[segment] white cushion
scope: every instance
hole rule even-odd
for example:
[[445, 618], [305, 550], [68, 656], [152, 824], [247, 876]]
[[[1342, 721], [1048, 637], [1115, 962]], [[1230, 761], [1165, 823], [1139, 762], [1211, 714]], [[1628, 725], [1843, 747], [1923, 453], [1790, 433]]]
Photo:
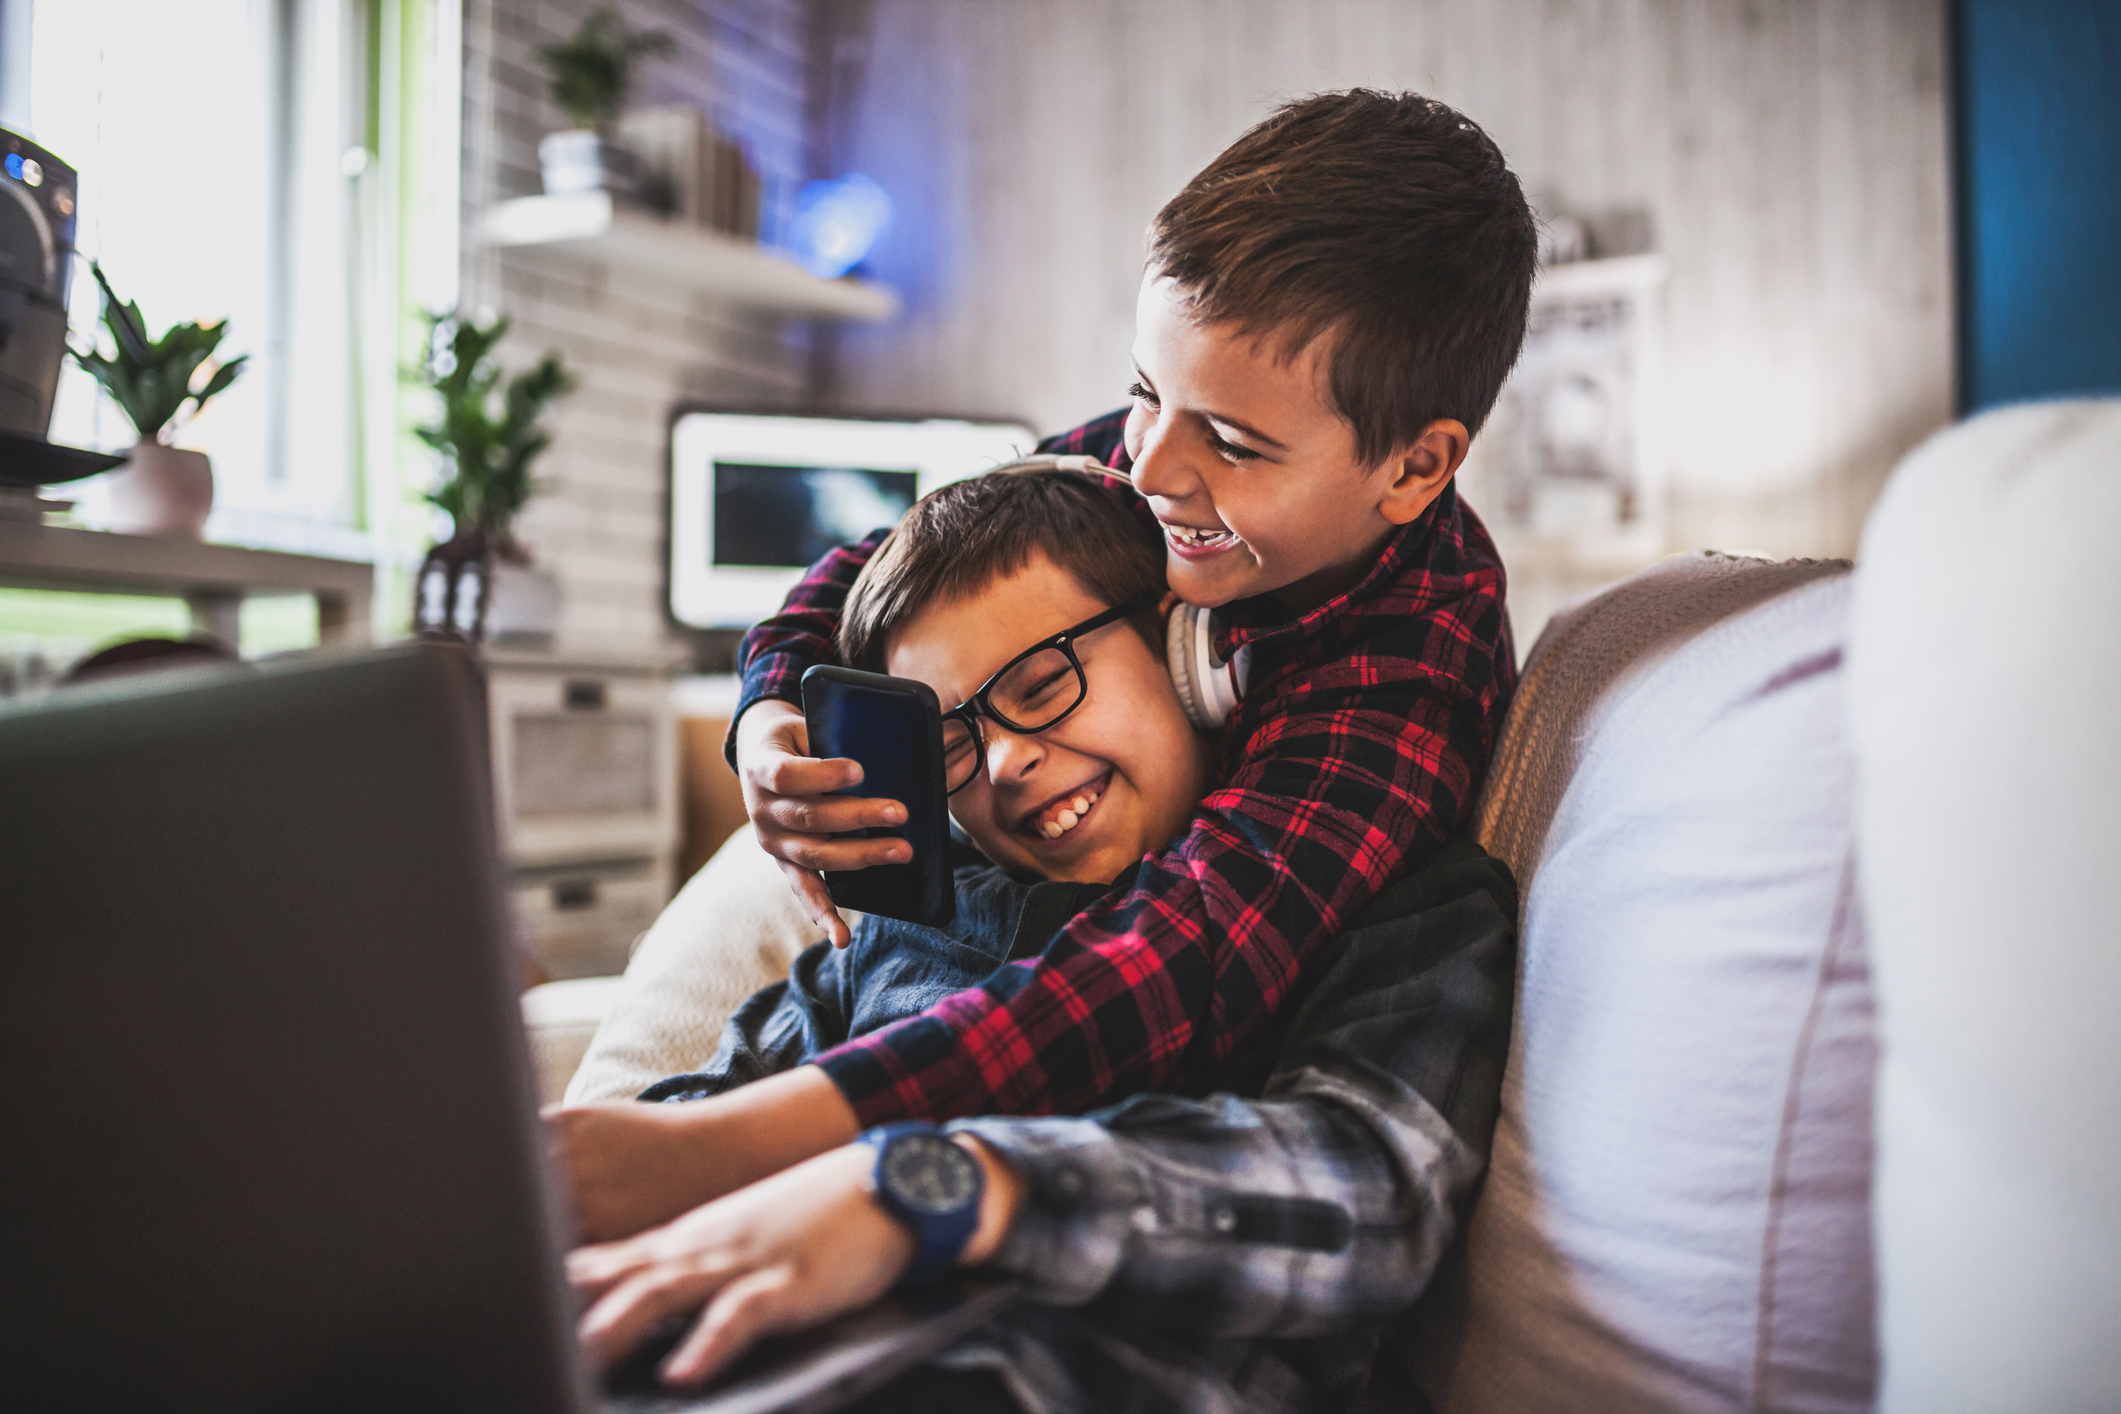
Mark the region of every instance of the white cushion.
[[1930, 440], [1898, 469], [1867, 527], [1852, 626], [1850, 697], [1859, 768], [1862, 881], [1876, 965], [1883, 1056], [1878, 1087], [1876, 1215], [1884, 1411], [2094, 1410], [2121, 1406], [2121, 888], [2121, 499], [2121, 401], [2029, 405], [1987, 414]]
[[1526, 881], [1517, 1015], [1490, 1171], [1456, 1268], [1424, 1300], [1413, 1367], [1429, 1399], [1446, 1414], [1683, 1410], [1865, 1410], [1874, 1385], [1867, 1199], [1872, 1039], [1862, 932], [1852, 901], [1852, 767], [1843, 725], [1840, 662], [1848, 587], [1845, 567], [1700, 555], [1669, 561], [1557, 617], [1533, 654], [1480, 815], [1480, 837]]
[[773, 860], [760, 849], [748, 825], [736, 832], [666, 907], [634, 952], [610, 1009], [565, 1093], [569, 1105], [631, 1098], [659, 1079], [698, 1068], [714, 1056], [727, 1017], [752, 993], [785, 977], [796, 955], [819, 937]]
[[576, 1072], [598, 1028], [614, 1001], [623, 982], [619, 977], [563, 979], [526, 990], [521, 999], [522, 1014], [538, 1079], [541, 1098], [548, 1103], [560, 1100]]

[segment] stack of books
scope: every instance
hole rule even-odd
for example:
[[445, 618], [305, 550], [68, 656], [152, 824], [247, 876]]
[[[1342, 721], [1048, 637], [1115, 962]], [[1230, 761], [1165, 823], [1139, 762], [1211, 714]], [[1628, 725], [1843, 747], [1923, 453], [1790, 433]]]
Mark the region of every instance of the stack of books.
[[704, 114], [687, 104], [670, 104], [630, 111], [620, 121], [620, 143], [639, 158], [643, 170], [637, 193], [643, 203], [669, 214], [674, 219], [755, 242], [759, 235], [761, 181], [740, 144], [720, 134]]

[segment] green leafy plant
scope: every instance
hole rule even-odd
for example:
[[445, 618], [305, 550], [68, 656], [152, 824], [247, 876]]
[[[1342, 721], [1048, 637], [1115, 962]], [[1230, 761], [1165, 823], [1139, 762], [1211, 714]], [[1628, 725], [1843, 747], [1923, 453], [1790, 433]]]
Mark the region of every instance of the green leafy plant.
[[608, 133], [623, 107], [632, 85], [634, 65], [643, 58], [667, 57], [676, 51], [675, 39], [667, 31], [632, 31], [612, 8], [606, 7], [589, 16], [567, 42], [540, 46], [539, 55], [549, 74], [551, 97], [578, 127]]
[[[90, 265], [103, 295], [103, 321], [115, 345], [115, 356], [106, 356], [96, 347], [67, 349], [72, 358], [100, 384], [125, 413], [143, 442], [159, 441], [188, 402], [190, 420], [201, 412], [209, 400], [232, 385], [248, 359], [247, 354], [214, 363], [213, 356], [226, 334], [226, 320], [207, 325], [191, 322], [174, 325], [158, 338], [150, 337], [137, 303], [121, 302], [97, 262]], [[209, 369], [202, 383], [199, 376], [202, 368]]]
[[538, 424], [551, 403], [576, 385], [557, 356], [548, 353], [538, 364], [505, 380], [495, 351], [510, 326], [505, 315], [484, 323], [452, 313], [430, 313], [427, 352], [413, 379], [439, 394], [440, 421], [413, 429], [421, 441], [441, 454], [448, 471], [445, 480], [425, 498], [451, 516], [458, 536], [479, 533], [499, 552], [520, 555], [511, 538], [512, 521], [539, 488], [530, 477], [530, 465], [550, 444], [550, 434]]

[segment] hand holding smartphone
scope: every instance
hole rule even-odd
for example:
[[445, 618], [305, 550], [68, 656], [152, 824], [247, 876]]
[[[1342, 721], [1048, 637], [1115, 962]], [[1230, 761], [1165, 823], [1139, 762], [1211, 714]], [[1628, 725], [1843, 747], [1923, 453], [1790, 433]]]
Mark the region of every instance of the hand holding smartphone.
[[851, 758], [862, 764], [864, 781], [839, 793], [900, 801], [908, 814], [904, 826], [863, 829], [858, 836], [906, 838], [913, 850], [912, 862], [850, 871], [827, 871], [823, 877], [835, 905], [931, 926], [947, 924], [954, 915], [939, 703], [928, 686], [916, 681], [833, 666], [815, 666], [804, 674], [801, 685], [810, 751], [819, 758]]

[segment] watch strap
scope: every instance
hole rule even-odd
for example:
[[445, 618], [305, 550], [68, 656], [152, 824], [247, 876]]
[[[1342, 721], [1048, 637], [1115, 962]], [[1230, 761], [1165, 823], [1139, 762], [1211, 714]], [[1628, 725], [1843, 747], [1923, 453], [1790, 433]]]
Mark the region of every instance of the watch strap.
[[953, 1150], [973, 1165], [974, 1178], [967, 1203], [942, 1213], [910, 1206], [894, 1191], [886, 1172], [886, 1159], [894, 1143], [915, 1136], [927, 1136], [942, 1144], [952, 1144], [937, 1126], [924, 1121], [909, 1121], [874, 1127], [860, 1137], [876, 1151], [870, 1187], [881, 1208], [909, 1229], [917, 1244], [914, 1259], [899, 1283], [903, 1286], [928, 1284], [950, 1270], [977, 1228], [985, 1177], [976, 1160], [953, 1145]]

